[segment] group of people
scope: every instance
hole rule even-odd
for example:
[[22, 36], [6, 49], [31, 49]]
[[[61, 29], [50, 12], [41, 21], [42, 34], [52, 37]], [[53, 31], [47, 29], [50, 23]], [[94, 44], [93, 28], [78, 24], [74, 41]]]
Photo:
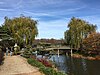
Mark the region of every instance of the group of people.
[[7, 46], [6, 51], [6, 56], [10, 55], [11, 57], [13, 53], [13, 52], [14, 51], [10, 50]]

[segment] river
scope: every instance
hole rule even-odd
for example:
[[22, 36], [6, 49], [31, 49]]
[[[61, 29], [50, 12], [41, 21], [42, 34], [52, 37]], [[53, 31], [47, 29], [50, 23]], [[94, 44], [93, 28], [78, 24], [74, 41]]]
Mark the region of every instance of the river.
[[64, 55], [60, 55], [59, 57], [56, 55], [52, 55], [50, 59], [50, 60], [54, 61], [58, 69], [59, 70], [64, 72], [68, 74], [69, 75], [100, 75], [100, 60], [89, 60], [81, 58], [80, 59], [78, 58], [74, 58]]

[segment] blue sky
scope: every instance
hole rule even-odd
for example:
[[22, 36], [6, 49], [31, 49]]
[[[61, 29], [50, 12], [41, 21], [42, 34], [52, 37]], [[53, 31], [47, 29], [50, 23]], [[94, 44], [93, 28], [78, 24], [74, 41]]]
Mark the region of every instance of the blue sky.
[[13, 17], [17, 17], [21, 15], [19, 14], [22, 14], [26, 16], [31, 16], [32, 18], [33, 19], [38, 20], [38, 26], [39, 34], [37, 38], [53, 38], [60, 39], [64, 37], [64, 32], [67, 28], [67, 26], [69, 22], [72, 17], [76, 17], [87, 21], [93, 24], [96, 24], [98, 27], [97, 31], [100, 32], [100, 0], [0, 0], [0, 23], [1, 25], [4, 21], [4, 17], [7, 16], [11, 18]]

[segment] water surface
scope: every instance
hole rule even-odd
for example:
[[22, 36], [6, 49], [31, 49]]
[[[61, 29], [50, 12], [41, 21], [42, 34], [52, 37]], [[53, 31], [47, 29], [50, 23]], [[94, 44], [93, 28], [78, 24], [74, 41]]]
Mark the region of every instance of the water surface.
[[68, 74], [69, 75], [100, 75], [100, 60], [89, 60], [81, 58], [80, 59], [78, 58], [72, 58], [68, 56], [62, 55], [59, 56], [59, 57], [56, 55], [52, 55], [50, 59], [51, 60], [55, 62], [57, 67], [59, 70], [64, 72]]

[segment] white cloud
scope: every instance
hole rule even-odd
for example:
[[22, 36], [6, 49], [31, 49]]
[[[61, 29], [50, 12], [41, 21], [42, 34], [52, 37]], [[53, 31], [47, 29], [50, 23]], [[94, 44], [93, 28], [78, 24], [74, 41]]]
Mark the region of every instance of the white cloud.
[[77, 2], [79, 2], [79, 0], [58, 0], [60, 1], [56, 0], [48, 0], [50, 1], [46, 0], [41, 0], [43, 1], [39, 0], [30, 0], [30, 2], [34, 4], [35, 6], [39, 6], [52, 5], [56, 5], [54, 4], [58, 5], [59, 3], [60, 6], [65, 4], [63, 3], [69, 4], [73, 4]]
[[0, 8], [0, 11], [14, 11], [11, 9], [6, 9]]
[[46, 13], [38, 13], [26, 11], [23, 11], [23, 13], [28, 14], [35, 16], [53, 16], [53, 15]]
[[[49, 17], [53, 18], [51, 17], [58, 18], [62, 18], [67, 17], [67, 15], [78, 13], [76, 12], [86, 7], [84, 6], [80, 7], [72, 8], [68, 8], [64, 10], [61, 9], [59, 10], [54, 9], [51, 13], [49, 10], [44, 11], [46, 10], [38, 11], [33, 12], [35, 11], [23, 11], [24, 14], [26, 14], [34, 16], [35, 18], [39, 18], [43, 20], [42, 17]], [[65, 15], [66, 15], [66, 16], [65, 17]]]

